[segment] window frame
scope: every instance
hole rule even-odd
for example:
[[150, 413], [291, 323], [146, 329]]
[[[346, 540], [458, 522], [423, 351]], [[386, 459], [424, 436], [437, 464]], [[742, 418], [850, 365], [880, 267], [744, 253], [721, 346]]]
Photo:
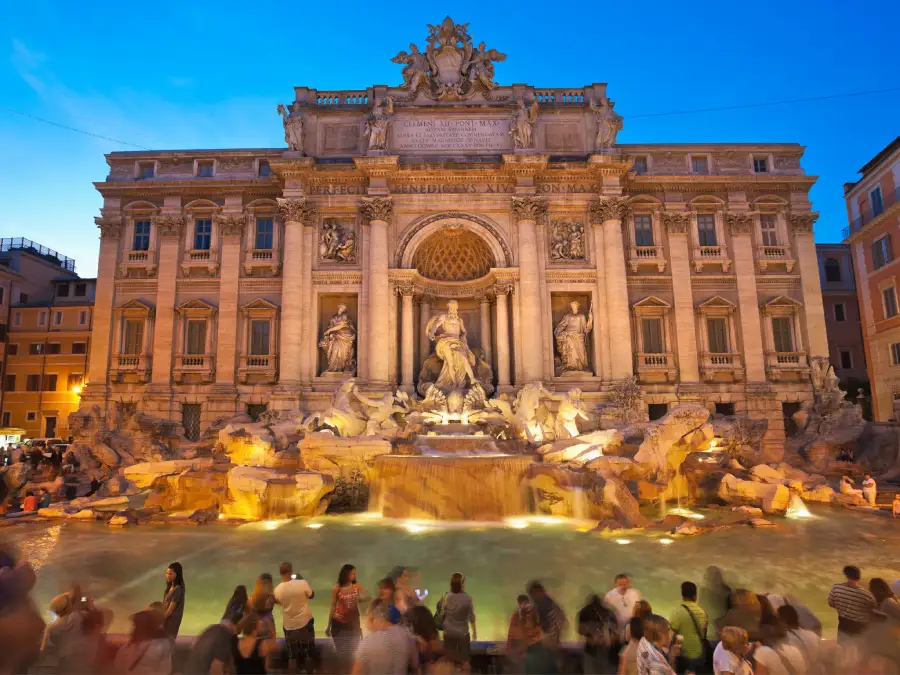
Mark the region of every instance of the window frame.
[[[275, 220], [273, 216], [256, 216], [255, 221], [253, 250], [274, 250], [275, 242]], [[268, 222], [269, 232], [260, 232], [260, 222]], [[260, 246], [260, 237], [268, 237], [269, 246]]]
[[869, 204], [872, 216], [873, 219], [884, 213], [884, 206], [883, 193], [880, 183], [870, 190], [868, 194], [869, 198]]
[[[871, 248], [873, 270], [878, 270], [894, 261], [891, 232], [886, 232], [872, 241]], [[876, 256], [876, 250], [878, 253]]]
[[[118, 353], [123, 355], [136, 356], [144, 354], [146, 342], [146, 320], [142, 318], [125, 316], [122, 321], [122, 332], [120, 346]], [[129, 351], [129, 345], [134, 340], [129, 340], [128, 327], [131, 324], [139, 327], [137, 331], [139, 340], [135, 341], [137, 346], [137, 351]]]
[[[717, 219], [715, 213], [705, 212], [698, 212], [695, 217], [696, 225], [696, 234], [699, 247], [715, 247], [720, 246]], [[708, 234], [711, 232], [713, 237], [713, 243], [704, 242], [701, 232]], [[701, 229], [701, 218], [705, 222], [709, 219], [713, 228]]]
[[[776, 315], [770, 318], [773, 342], [772, 340], [773, 351], [777, 353], [795, 353], [798, 351], [794, 332], [794, 328], [792, 318], [788, 316]], [[786, 335], [789, 345], [782, 344], [778, 343], [786, 337], [782, 330], [776, 330], [776, 321], [778, 326], [782, 326], [786, 331]], [[789, 349], [780, 349], [779, 347], [789, 346]]]
[[53, 321], [53, 326], [61, 326], [63, 322], [63, 312], [60, 310], [54, 310]]
[[[843, 283], [843, 272], [841, 263], [839, 259], [832, 257], [828, 257], [823, 259], [823, 267], [824, 279], [826, 283]], [[837, 278], [829, 278], [829, 271], [836, 271], [837, 273]]]
[[148, 180], [156, 178], [157, 174], [157, 164], [156, 160], [138, 160], [135, 164], [135, 170], [134, 177], [139, 180]]
[[[838, 348], [838, 361], [842, 370], [851, 370], [854, 368], [853, 361], [853, 357], [852, 350], [848, 349], [844, 349]], [[844, 355], [848, 357], [847, 361], [849, 362], [849, 365], [845, 365]]]
[[137, 251], [149, 251], [151, 244], [151, 236], [153, 227], [151, 218], [143, 218], [133, 220], [132, 225], [132, 250]]
[[[892, 283], [881, 288], [883, 316], [885, 320], [893, 318], [898, 315], [898, 307], [896, 289]], [[888, 297], [888, 293], [890, 293], [891, 302], [889, 308]], [[892, 312], [887, 311], [891, 308]]]
[[63, 297], [68, 298], [70, 295], [70, 283], [59, 283], [56, 287], [56, 297], [61, 298]]
[[197, 160], [196, 165], [195, 176], [199, 178], [214, 178], [216, 166], [215, 160]]
[[[76, 341], [71, 343], [71, 354], [76, 355], [83, 355], [87, 354], [87, 341]], [[76, 345], [80, 345], [82, 347], [81, 351], [76, 351]]]
[[890, 343], [889, 348], [891, 363], [894, 366], [900, 366], [900, 342], [896, 343]]
[[26, 375], [26, 387], [25, 391], [29, 393], [36, 393], [41, 391], [42, 384], [41, 375], [38, 373], [30, 373]]
[[[769, 168], [769, 160], [768, 156], [762, 156], [752, 155], [752, 169], [754, 174], [765, 173], [770, 173]], [[758, 168], [759, 165], [763, 168], [760, 171]], [[763, 163], [761, 165], [757, 163], [759, 162]]]
[[41, 391], [46, 392], [56, 392], [58, 389], [58, 373], [45, 373], [42, 379], [41, 387]]
[[[649, 155], [636, 155], [631, 169], [638, 175], [645, 175], [650, 172]], [[639, 162], [643, 162], [643, 167], [641, 168], [638, 167]]]
[[[846, 303], [840, 302], [833, 304], [833, 314], [835, 322], [847, 322], [847, 318]], [[840, 308], [840, 313], [838, 312], [838, 308]]]
[[[773, 247], [780, 246], [780, 231], [778, 214], [775, 212], [760, 212], [758, 222], [760, 241], [761, 245], [765, 247]], [[767, 235], [771, 235], [772, 241], [767, 241]], [[763, 226], [765, 224], [771, 227]]]
[[[709, 155], [700, 153], [696, 154], [690, 153], [688, 157], [689, 161], [690, 173], [693, 175], [711, 175], [711, 161]], [[705, 167], [703, 171], [698, 171], [697, 172], [695, 162], [700, 161], [704, 163]]]
[[[209, 217], [195, 217], [194, 220], [192, 250], [197, 251], [211, 251], [213, 241], [213, 220], [211, 216]], [[200, 226], [202, 222], [205, 229], [207, 226], [209, 231], [203, 232], [200, 231]], [[206, 244], [204, 247], [199, 244]]]

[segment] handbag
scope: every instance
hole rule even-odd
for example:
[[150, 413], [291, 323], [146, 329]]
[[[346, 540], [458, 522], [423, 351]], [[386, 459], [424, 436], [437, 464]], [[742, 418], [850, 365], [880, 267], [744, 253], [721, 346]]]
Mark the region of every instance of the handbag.
[[445, 618], [445, 606], [447, 593], [444, 593], [437, 603], [437, 607], [433, 617], [437, 628], [439, 631], [443, 631], [443, 626]]

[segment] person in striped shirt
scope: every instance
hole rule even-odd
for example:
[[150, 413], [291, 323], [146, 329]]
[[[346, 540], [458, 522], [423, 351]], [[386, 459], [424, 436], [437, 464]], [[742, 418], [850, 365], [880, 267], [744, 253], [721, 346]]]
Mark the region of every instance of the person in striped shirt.
[[838, 641], [842, 642], [863, 632], [871, 620], [872, 613], [876, 608], [876, 602], [874, 596], [867, 590], [860, 585], [861, 575], [860, 570], [854, 566], [846, 566], [843, 570], [847, 582], [835, 584], [830, 591], [828, 598], [828, 605], [837, 611], [839, 620], [838, 625]]

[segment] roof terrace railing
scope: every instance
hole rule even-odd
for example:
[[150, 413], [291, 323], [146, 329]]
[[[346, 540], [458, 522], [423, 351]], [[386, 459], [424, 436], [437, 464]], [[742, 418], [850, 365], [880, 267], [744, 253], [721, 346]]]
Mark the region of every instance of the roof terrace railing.
[[0, 239], [0, 252], [7, 252], [15, 250], [20, 250], [42, 258], [48, 262], [57, 265], [70, 272], [75, 273], [75, 260], [63, 255], [56, 251], [26, 238], [17, 237], [15, 238], [4, 238]]
[[900, 185], [895, 190], [883, 196], [880, 210], [876, 212], [872, 209], [871, 202], [868, 209], [864, 211], [861, 215], [850, 223], [849, 227], [843, 229], [842, 234], [845, 239], [858, 232], [889, 208], [900, 202]]

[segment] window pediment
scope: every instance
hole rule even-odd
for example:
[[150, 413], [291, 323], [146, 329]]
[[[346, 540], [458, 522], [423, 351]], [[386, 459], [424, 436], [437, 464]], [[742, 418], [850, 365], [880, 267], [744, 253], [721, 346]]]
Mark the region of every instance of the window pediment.
[[671, 309], [671, 305], [664, 300], [656, 296], [649, 296], [633, 304], [632, 308], [636, 315], [641, 316], [660, 316], [664, 315]]
[[217, 313], [217, 308], [201, 299], [192, 299], [183, 303], [176, 308], [177, 312], [183, 315], [190, 316], [200, 316], [207, 317]]
[[262, 298], [258, 298], [241, 307], [241, 311], [245, 316], [256, 317], [269, 317], [275, 315], [279, 310], [278, 306]]
[[146, 318], [152, 315], [154, 311], [153, 307], [140, 301], [140, 300], [132, 299], [116, 307], [116, 311], [128, 318]]
[[732, 314], [736, 309], [736, 305], [725, 298], [717, 295], [699, 304], [695, 309], [702, 314]]
[[761, 311], [766, 314], [793, 314], [804, 306], [802, 303], [786, 296], [780, 295], [761, 305]]

